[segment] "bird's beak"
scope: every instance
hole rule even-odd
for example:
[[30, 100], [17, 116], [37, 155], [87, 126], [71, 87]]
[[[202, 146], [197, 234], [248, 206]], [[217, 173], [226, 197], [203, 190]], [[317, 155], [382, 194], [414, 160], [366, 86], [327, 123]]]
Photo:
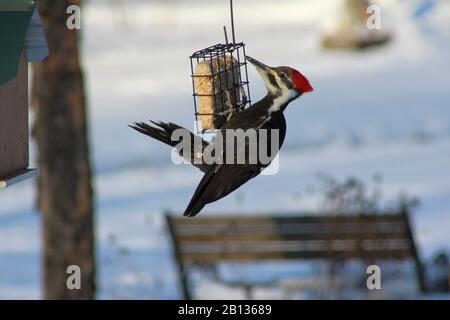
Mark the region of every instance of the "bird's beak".
[[262, 72], [261, 71], [265, 73], [270, 72], [270, 71], [272, 68], [257, 60], [247, 55], [246, 54], [246, 59], [255, 66], [258, 71], [258, 72]]
[[274, 78], [272, 77], [271, 79], [270, 75], [276, 76], [276, 72], [274, 71], [272, 67], [270, 67], [259, 61], [249, 56], [246, 56], [246, 59], [255, 66], [256, 69], [262, 78], [268, 91], [270, 92], [274, 92], [278, 90], [278, 86], [274, 86], [273, 82], [270, 80]]

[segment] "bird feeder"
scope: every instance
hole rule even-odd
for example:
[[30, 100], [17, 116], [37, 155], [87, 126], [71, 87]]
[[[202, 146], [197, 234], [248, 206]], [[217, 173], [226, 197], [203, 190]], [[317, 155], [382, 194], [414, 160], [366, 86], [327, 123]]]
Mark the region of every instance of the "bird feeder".
[[29, 168], [28, 109], [28, 61], [38, 61], [44, 59], [48, 54], [48, 49], [41, 21], [37, 9], [35, 0], [1, 0], [0, 5], [0, 138], [0, 188], [9, 186], [23, 180], [37, 175], [37, 170]]
[[391, 39], [390, 33], [376, 29], [372, 30], [367, 27], [367, 22], [369, 18], [368, 8], [372, 5], [370, 0], [345, 0], [344, 2], [342, 16], [338, 25], [336, 32], [325, 35], [322, 40], [322, 46], [326, 49], [366, 49], [366, 48], [379, 46], [388, 43]]
[[[232, 0], [230, 0], [231, 21], [232, 31], [232, 43], [229, 43], [226, 29], [224, 26], [225, 40], [225, 44], [217, 44], [195, 52], [190, 56], [191, 72], [194, 102], [195, 115], [197, 131], [202, 133], [219, 129], [237, 112], [241, 111], [251, 104], [249, 83], [248, 79], [247, 64], [245, 58], [245, 44], [242, 42], [236, 44], [234, 29], [233, 6]], [[200, 122], [202, 130], [197, 126]]]

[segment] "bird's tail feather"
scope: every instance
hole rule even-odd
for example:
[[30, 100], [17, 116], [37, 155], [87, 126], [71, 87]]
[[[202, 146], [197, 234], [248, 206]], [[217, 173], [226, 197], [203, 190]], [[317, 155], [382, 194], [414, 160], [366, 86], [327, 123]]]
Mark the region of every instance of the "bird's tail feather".
[[[183, 127], [173, 123], [156, 122], [149, 120], [154, 126], [142, 122], [138, 122], [128, 126], [143, 134], [151, 137], [172, 147], [176, 147], [178, 154], [205, 173], [210, 167], [203, 160], [203, 150], [208, 146], [208, 142]], [[179, 146], [180, 142], [182, 142], [182, 138], [172, 137], [173, 134], [176, 129], [184, 130], [190, 137], [191, 148], [185, 149]], [[201, 153], [196, 153], [196, 150], [201, 150]]]
[[177, 129], [183, 128], [173, 123], [168, 123], [149, 121], [156, 126], [152, 126], [146, 123], [141, 122], [137, 122], [132, 125], [128, 126], [132, 128], [141, 133], [151, 137], [168, 145], [173, 147], [178, 144], [178, 141], [172, 140], [171, 137], [173, 132]]

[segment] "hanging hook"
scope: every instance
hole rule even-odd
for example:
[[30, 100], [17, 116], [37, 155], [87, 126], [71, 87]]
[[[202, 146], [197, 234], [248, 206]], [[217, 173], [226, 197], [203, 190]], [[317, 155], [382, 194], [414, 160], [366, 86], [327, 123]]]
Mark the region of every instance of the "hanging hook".
[[227, 33], [226, 26], [223, 26], [224, 33], [226, 45], [228, 47], [229, 42], [228, 41], [228, 37]]
[[235, 37], [234, 19], [234, 18], [233, 1], [234, 0], [230, 0], [230, 8], [231, 20], [232, 36], [233, 44], [234, 46], [236, 42]]

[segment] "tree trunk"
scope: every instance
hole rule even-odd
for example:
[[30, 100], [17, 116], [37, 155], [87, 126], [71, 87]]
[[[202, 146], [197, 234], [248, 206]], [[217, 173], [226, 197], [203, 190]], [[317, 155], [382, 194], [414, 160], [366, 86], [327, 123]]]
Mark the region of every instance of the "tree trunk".
[[[34, 85], [32, 95], [32, 104], [36, 111], [36, 119], [34, 129], [34, 136], [37, 142], [39, 171], [38, 188], [38, 206], [42, 215], [43, 231], [43, 298], [48, 299], [93, 299], [95, 295], [95, 269], [93, 193], [91, 183], [92, 176], [89, 158], [85, 96], [82, 73], [79, 62], [78, 41], [77, 31], [68, 29], [65, 22], [68, 17], [66, 10], [68, 6], [80, 4], [78, 0], [39, 0], [39, 8], [48, 42], [50, 54], [47, 59], [34, 65]], [[69, 265], [78, 265], [81, 270], [81, 289], [67, 289], [67, 279], [71, 274], [66, 273]]]

